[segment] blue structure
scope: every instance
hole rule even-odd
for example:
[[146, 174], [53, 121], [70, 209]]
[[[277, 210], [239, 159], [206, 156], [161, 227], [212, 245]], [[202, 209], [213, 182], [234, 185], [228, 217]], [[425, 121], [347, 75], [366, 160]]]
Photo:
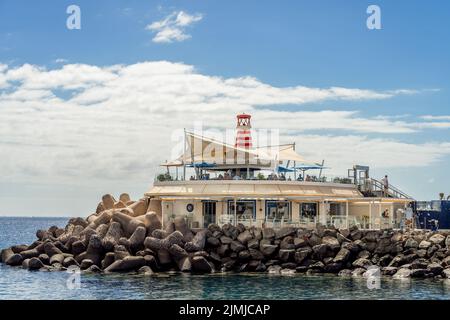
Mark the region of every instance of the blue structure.
[[428, 229], [432, 230], [443, 229], [450, 229], [450, 200], [436, 200], [434, 201], [418, 201], [413, 204], [414, 207], [416, 227], [420, 229]]

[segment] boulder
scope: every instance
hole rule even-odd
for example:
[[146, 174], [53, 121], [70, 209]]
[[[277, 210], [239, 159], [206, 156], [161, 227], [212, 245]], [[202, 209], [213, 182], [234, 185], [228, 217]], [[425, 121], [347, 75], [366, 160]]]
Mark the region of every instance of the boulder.
[[294, 255], [294, 259], [298, 265], [299, 264], [301, 263], [312, 253], [312, 249], [308, 247], [304, 247], [297, 250]]
[[14, 266], [22, 265], [23, 260], [24, 260], [21, 254], [16, 253], [11, 255], [10, 255], [5, 262], [7, 265]]
[[144, 241], [144, 246], [149, 249], [156, 251], [160, 250], [162, 247], [161, 243], [161, 239], [160, 239], [153, 237], [146, 237]]
[[262, 235], [263, 239], [273, 240], [275, 237], [275, 233], [274, 229], [270, 228], [264, 228], [262, 231]]
[[309, 246], [313, 247], [322, 243], [322, 239], [314, 233], [308, 238], [308, 240], [307, 241], [309, 245]]
[[[154, 230], [163, 228], [162, 227], [162, 224], [160, 220], [160, 219], [156, 213], [151, 211], [152, 212], [147, 212], [144, 217], [144, 224], [147, 229], [147, 234], [151, 235]], [[168, 233], [170, 234], [172, 232], [176, 230], [172, 230]], [[172, 226], [174, 225], [172, 224], [168, 224]]]
[[410, 277], [413, 278], [424, 278], [426, 276], [427, 270], [425, 269], [412, 269], [411, 272]]
[[181, 259], [188, 256], [188, 252], [177, 244], [173, 244], [168, 250], [171, 255], [177, 260]]
[[85, 246], [84, 242], [79, 240], [80, 241], [74, 241], [76, 242], [72, 243], [71, 249], [72, 249], [71, 251], [73, 255], [77, 255], [85, 251], [86, 250], [86, 246]]
[[393, 279], [397, 279], [410, 278], [412, 271], [409, 269], [405, 268], [401, 268], [393, 275]]
[[67, 268], [73, 265], [78, 266], [78, 264], [74, 258], [72, 257], [67, 257], [63, 260], [62, 265], [66, 268]]
[[61, 264], [62, 264], [65, 258], [66, 257], [62, 254], [56, 254], [50, 257], [50, 262], [49, 260], [50, 265], [52, 265], [56, 263]]
[[109, 225], [107, 224], [100, 224], [95, 230], [96, 234], [102, 239], [105, 237], [109, 229]]
[[272, 265], [267, 268], [267, 272], [270, 274], [280, 274], [282, 269], [282, 267], [278, 265]]
[[38, 270], [44, 267], [44, 265], [40, 259], [36, 257], [34, 257], [30, 259], [28, 263], [28, 269], [31, 270]]
[[164, 249], [159, 249], [157, 253], [159, 263], [162, 265], [168, 265], [172, 263], [171, 255], [170, 254], [168, 250]]
[[204, 249], [206, 241], [206, 238], [207, 230], [199, 230], [195, 235], [191, 241], [186, 243], [185, 246], [186, 251], [191, 252], [200, 251]]
[[318, 244], [320, 245], [316, 245], [312, 248], [313, 252], [313, 258], [318, 260], [322, 260], [325, 258], [330, 257], [334, 255], [333, 252], [327, 244]]
[[420, 249], [424, 249], [424, 250], [428, 249], [431, 245], [432, 243], [428, 241], [424, 240], [423, 239], [420, 243], [418, 248]]
[[241, 251], [246, 249], [244, 245], [239, 242], [235, 240], [230, 243], [230, 249], [235, 252], [238, 253]]
[[96, 265], [94, 264], [92, 265], [86, 269], [84, 269], [84, 272], [87, 273], [100, 273], [103, 271]]
[[137, 270], [145, 265], [145, 261], [144, 257], [140, 256], [127, 256], [122, 260], [118, 260], [113, 263], [105, 269], [105, 272], [125, 272], [130, 271]]
[[127, 203], [130, 201], [131, 201], [131, 199], [128, 193], [122, 193], [119, 197], [119, 201], [121, 201], [126, 204]]
[[145, 199], [139, 199], [141, 200], [135, 202], [128, 206], [132, 211], [132, 216], [135, 217], [141, 216], [145, 215], [147, 211], [148, 205], [149, 200], [144, 198]]
[[391, 276], [392, 276], [397, 273], [398, 268], [394, 267], [383, 267], [381, 270], [382, 275]]
[[96, 228], [102, 224], [106, 224], [110, 223], [111, 220], [113, 215], [113, 210], [105, 210], [94, 219], [89, 225], [89, 227], [95, 230]]
[[107, 252], [104, 258], [101, 262], [101, 268], [104, 269], [105, 269], [112, 264], [115, 260], [115, 253], [113, 252]]
[[337, 263], [343, 263], [347, 262], [351, 254], [351, 252], [347, 249], [343, 248], [339, 250], [339, 251], [334, 258], [333, 261]]
[[322, 244], [326, 244], [331, 250], [336, 251], [340, 249], [340, 245], [339, 241], [335, 237], [329, 236], [324, 236], [322, 239]]
[[[212, 247], [216, 247], [220, 245], [220, 240], [215, 237], [208, 237], [206, 240], [207, 245]], [[257, 241], [256, 239], [255, 241]], [[258, 244], [259, 246], [259, 243]]]
[[20, 253], [24, 259], [28, 259], [34, 257], [38, 257], [40, 253], [39, 252], [36, 248], [32, 249], [26, 250], [20, 252]]
[[281, 261], [286, 262], [287, 262], [293, 259], [294, 258], [295, 250], [293, 249], [281, 249], [278, 251], [278, 255]]
[[427, 266], [427, 270], [436, 276], [437, 275], [441, 274], [444, 269], [439, 263], [432, 263]]
[[358, 268], [363, 268], [367, 269], [368, 267], [372, 265], [371, 261], [367, 259], [363, 258], [358, 258], [360, 259], [355, 260], [352, 264], [353, 267]]
[[275, 239], [281, 239], [287, 236], [293, 235], [296, 234], [296, 228], [292, 227], [283, 227], [281, 228], [276, 230], [275, 233]]
[[220, 238], [220, 242], [223, 244], [230, 244], [233, 240], [233, 239], [229, 237], [224, 235], [225, 236], [221, 236]]
[[248, 242], [253, 239], [253, 235], [251, 234], [250, 230], [245, 230], [245, 231], [239, 234], [237, 238], [237, 240], [243, 244], [243, 245], [247, 245]]
[[213, 269], [211, 265], [204, 257], [200, 256], [193, 256], [191, 260], [192, 270], [196, 272], [204, 273], [208, 273], [212, 272]]
[[192, 270], [192, 266], [190, 258], [186, 256], [176, 261], [178, 268], [181, 272], [189, 272]]
[[130, 237], [139, 226], [141, 226], [145, 227], [145, 223], [140, 220], [142, 219], [134, 218], [122, 212], [114, 212], [112, 216], [112, 220], [116, 222], [120, 223], [121, 227], [124, 232], [125, 236]]
[[108, 194], [106, 194], [102, 196], [102, 204], [104, 209], [106, 210], [111, 209], [113, 208], [116, 201], [115, 200], [112, 195]]
[[224, 244], [222, 245], [217, 248], [217, 253], [220, 255], [218, 256], [224, 257], [228, 255], [230, 250], [229, 248], [229, 244]]
[[148, 266], [145, 266], [141, 267], [138, 271], [139, 274], [141, 274], [145, 276], [150, 276], [154, 274], [153, 270]]
[[132, 235], [129, 240], [130, 242], [130, 249], [134, 252], [143, 249], [144, 245], [144, 241], [146, 237], [146, 234], [147, 230], [145, 227], [141, 226], [137, 228], [136, 229]]
[[83, 270], [85, 270], [92, 266], [93, 264], [94, 266], [94, 262], [92, 260], [88, 259], [84, 259], [84, 261], [83, 259], [80, 265], [80, 268]]
[[62, 254], [63, 252], [59, 249], [51, 242], [45, 242], [44, 246], [44, 250], [47, 255], [51, 258], [54, 255], [58, 254]]
[[264, 256], [268, 257], [274, 254], [278, 248], [278, 246], [274, 245], [265, 244], [261, 246], [260, 245], [260, 250]]
[[165, 238], [161, 240], [161, 247], [164, 249], [168, 250], [172, 245], [177, 244], [181, 246], [185, 245], [184, 244], [184, 238], [183, 234], [179, 231], [174, 231]]
[[446, 237], [441, 234], [434, 234], [428, 239], [431, 243], [441, 245], [443, 245], [445, 240], [446, 240]]
[[114, 246], [118, 244], [119, 239], [123, 236], [123, 230], [121, 224], [118, 222], [111, 222], [111, 223], [106, 234], [103, 238], [102, 240], [102, 244], [103, 248], [107, 251], [111, 251], [114, 247]]
[[419, 244], [418, 243], [414, 238], [408, 238], [405, 242], [404, 246], [406, 249], [409, 248], [418, 248]]
[[349, 269], [341, 269], [343, 270], [339, 271], [338, 276], [343, 277], [351, 277], [352, 275], [352, 273], [353, 271]]
[[38, 258], [39, 258], [41, 262], [42, 260], [42, 263], [46, 265], [50, 264], [50, 259], [48, 255], [44, 253], [43, 254], [39, 254]]
[[175, 230], [181, 232], [183, 236], [185, 242], [188, 242], [192, 240], [194, 236], [192, 232], [188, 227], [185, 219], [184, 218], [184, 217], [177, 216], [174, 220], [174, 224]]
[[442, 273], [445, 278], [450, 279], [450, 268], [445, 268], [447, 269], [444, 269]]
[[114, 205], [114, 209], [122, 209], [127, 207], [125, 203], [119, 200], [120, 201], [117, 201]]

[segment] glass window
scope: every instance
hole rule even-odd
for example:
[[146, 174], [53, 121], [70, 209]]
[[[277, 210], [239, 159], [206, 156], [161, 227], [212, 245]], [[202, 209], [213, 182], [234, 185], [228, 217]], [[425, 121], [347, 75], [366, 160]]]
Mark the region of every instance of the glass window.
[[341, 203], [330, 203], [330, 215], [344, 215], [342, 208]]
[[[255, 219], [256, 217], [256, 201], [254, 200], [239, 200], [237, 201], [236, 202], [236, 214], [238, 218], [245, 219]], [[229, 200], [228, 203], [228, 214], [230, 215], [235, 215], [234, 200]]]
[[284, 219], [284, 221], [291, 221], [291, 216], [290, 203], [287, 201], [266, 201], [266, 220], [280, 220]]
[[312, 220], [316, 218], [317, 214], [317, 203], [301, 203], [299, 207], [300, 209], [300, 216], [301, 218], [310, 219]]

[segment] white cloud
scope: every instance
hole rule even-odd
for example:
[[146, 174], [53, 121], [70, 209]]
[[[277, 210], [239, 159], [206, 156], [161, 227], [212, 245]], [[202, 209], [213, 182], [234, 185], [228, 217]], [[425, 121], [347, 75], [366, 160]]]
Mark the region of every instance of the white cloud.
[[[251, 77], [224, 78], [205, 75], [197, 72], [193, 66], [165, 61], [103, 67], [81, 64], [68, 64], [51, 70], [27, 64], [16, 68], [0, 66], [0, 83], [4, 84], [0, 92], [0, 146], [2, 153], [0, 164], [2, 182], [47, 183], [57, 185], [108, 186], [112, 181], [148, 187], [160, 162], [171, 158], [171, 134], [184, 127], [191, 128], [198, 119], [209, 127], [224, 129], [233, 127], [236, 113], [245, 112], [253, 115], [255, 128], [281, 128], [286, 141], [296, 139], [299, 151], [314, 160], [325, 158], [336, 171], [344, 170], [357, 161], [380, 167], [414, 167], [431, 165], [450, 153], [449, 143], [413, 144], [385, 138], [386, 134], [418, 132], [423, 129], [423, 122], [384, 117], [364, 117], [359, 112], [326, 110], [308, 111], [276, 111], [276, 105], [300, 105], [304, 103], [382, 99], [388, 99], [395, 94], [364, 89], [346, 88], [275, 87]], [[366, 137], [368, 133], [381, 133], [385, 137], [377, 139]]]
[[152, 41], [158, 43], [164, 43], [179, 42], [191, 38], [190, 34], [186, 33], [186, 28], [195, 23], [203, 19], [203, 15], [198, 13], [192, 15], [187, 13], [183, 11], [174, 11], [162, 20], [154, 22], [146, 26], [146, 29], [156, 33]]
[[425, 115], [421, 117], [422, 119], [427, 120], [449, 120], [450, 122], [450, 115], [443, 115], [437, 116], [429, 115]]
[[68, 60], [63, 58], [58, 58], [53, 61], [58, 64], [63, 64], [68, 62]]

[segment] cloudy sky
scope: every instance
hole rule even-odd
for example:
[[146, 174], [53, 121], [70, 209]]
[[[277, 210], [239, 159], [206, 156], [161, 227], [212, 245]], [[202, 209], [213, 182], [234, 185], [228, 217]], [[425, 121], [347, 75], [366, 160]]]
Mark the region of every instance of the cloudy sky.
[[[282, 142], [296, 141], [298, 151], [308, 159], [325, 160], [331, 175], [346, 175], [346, 169], [357, 163], [371, 166], [373, 176], [379, 178], [388, 173], [392, 184], [419, 199], [435, 199], [440, 191], [450, 195], [450, 78], [448, 73], [450, 50], [450, 4], [446, 1], [434, 1], [432, 7], [427, 1], [375, 1], [381, 8], [382, 30], [368, 30], [366, 25], [368, 1], [286, 1], [281, 5], [275, 1], [53, 1], [39, 2], [0, 0], [0, 215], [86, 215], [93, 211], [102, 194], [128, 192], [135, 198], [140, 197], [151, 185], [159, 163], [172, 157], [174, 140], [180, 129], [203, 124], [206, 128], [224, 130], [233, 127], [236, 113], [252, 113], [254, 128], [280, 129]], [[70, 30], [66, 28], [67, 6], [77, 4], [81, 10], [81, 30]]]

